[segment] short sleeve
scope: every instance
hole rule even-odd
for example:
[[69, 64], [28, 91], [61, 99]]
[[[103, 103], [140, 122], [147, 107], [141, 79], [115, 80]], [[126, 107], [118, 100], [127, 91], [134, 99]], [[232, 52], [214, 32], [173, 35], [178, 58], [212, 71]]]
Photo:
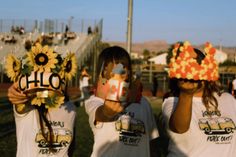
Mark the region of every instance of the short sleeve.
[[156, 123], [152, 109], [149, 102], [145, 99], [147, 98], [142, 97], [141, 102], [145, 107], [147, 111], [147, 123], [149, 134], [150, 140], [154, 139], [158, 137], [159, 137], [159, 133], [157, 128]]
[[178, 100], [177, 99], [179, 98], [172, 97], [168, 97], [170, 98], [166, 98], [163, 103], [162, 106], [162, 111], [163, 119], [167, 127], [169, 126], [168, 123], [169, 125], [169, 120], [173, 112]]
[[89, 123], [92, 129], [93, 128], [97, 128], [98, 127], [94, 124], [95, 120], [95, 117], [96, 111], [99, 106], [103, 105], [104, 101], [103, 99], [93, 96], [92, 96], [87, 100], [85, 102], [85, 108], [87, 115], [88, 113], [89, 119]]

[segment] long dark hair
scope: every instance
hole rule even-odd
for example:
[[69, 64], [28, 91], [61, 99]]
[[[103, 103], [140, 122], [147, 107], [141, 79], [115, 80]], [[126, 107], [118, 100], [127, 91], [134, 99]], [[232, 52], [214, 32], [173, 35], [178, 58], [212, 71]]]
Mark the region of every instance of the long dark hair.
[[[215, 81], [203, 81], [205, 85], [203, 91], [202, 101], [205, 106], [206, 106], [207, 110], [209, 109], [209, 104], [215, 106], [216, 110], [218, 106], [218, 104], [217, 100], [214, 95], [215, 94], [216, 94], [220, 96], [222, 93], [222, 87], [219, 82]], [[165, 94], [164, 98], [169, 97], [179, 97], [180, 92], [180, 88], [178, 87], [178, 83], [179, 79], [173, 78], [169, 80], [169, 87], [170, 91], [169, 92]], [[193, 82], [198, 82], [196, 83], [201, 84], [202, 81], [201, 80], [197, 81], [190, 80]]]
[[216, 97], [215, 98], [214, 94], [218, 94], [219, 97], [222, 93], [222, 87], [219, 82], [215, 81], [205, 81], [205, 87], [203, 93], [202, 101], [208, 111], [209, 109], [209, 105], [211, 105], [215, 107], [215, 110], [218, 110], [218, 103]]

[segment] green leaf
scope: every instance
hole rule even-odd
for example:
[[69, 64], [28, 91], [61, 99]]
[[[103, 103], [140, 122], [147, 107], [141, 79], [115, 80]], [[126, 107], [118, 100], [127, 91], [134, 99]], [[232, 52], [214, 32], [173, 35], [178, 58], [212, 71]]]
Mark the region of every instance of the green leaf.
[[33, 67], [25, 64], [22, 69], [22, 70], [21, 74], [26, 75], [30, 75], [33, 70]]

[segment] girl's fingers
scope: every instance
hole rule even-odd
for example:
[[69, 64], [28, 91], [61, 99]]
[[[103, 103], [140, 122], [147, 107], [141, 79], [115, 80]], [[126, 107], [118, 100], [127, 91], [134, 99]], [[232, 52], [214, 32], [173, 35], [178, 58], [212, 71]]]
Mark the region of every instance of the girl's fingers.
[[8, 90], [8, 97], [10, 101], [14, 104], [20, 104], [24, 103], [28, 101], [28, 97], [27, 99], [26, 94], [22, 93], [18, 88], [17, 83], [14, 83]]
[[13, 92], [9, 91], [11, 92], [8, 92], [8, 97], [16, 97], [25, 98], [26, 96], [26, 95], [22, 93]]
[[23, 92], [19, 90], [16, 84], [14, 83], [8, 90], [8, 96], [13, 96], [26, 97], [26, 96]]
[[20, 104], [24, 104], [28, 101], [26, 100], [21, 100], [17, 99], [19, 100], [13, 99], [9, 101], [13, 102], [11, 103], [13, 104], [17, 104], [15, 105]]
[[14, 100], [12, 101], [18, 100], [22, 101], [23, 100], [24, 101], [29, 99], [24, 95], [10, 94], [8, 94], [8, 98], [10, 101]]
[[198, 83], [196, 82], [192, 83], [194, 82], [188, 82], [180, 81], [178, 84], [180, 88], [187, 89], [196, 89], [198, 87]]

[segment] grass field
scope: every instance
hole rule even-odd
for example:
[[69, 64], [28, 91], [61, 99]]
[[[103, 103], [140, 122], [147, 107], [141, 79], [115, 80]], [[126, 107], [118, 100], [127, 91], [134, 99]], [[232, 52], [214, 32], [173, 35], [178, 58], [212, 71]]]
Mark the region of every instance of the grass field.
[[[92, 151], [93, 140], [93, 136], [90, 128], [88, 122], [88, 117], [85, 111], [84, 107], [77, 107], [76, 131], [76, 135], [75, 150], [73, 156], [76, 157], [89, 157]], [[9, 130], [15, 127], [14, 119], [11, 105], [5, 99], [5, 103], [4, 101], [0, 102], [0, 133], [5, 131], [9, 129]], [[15, 130], [13, 130], [13, 131], [2, 137], [0, 137], [0, 156], [3, 157], [15, 157], [16, 151], [16, 141]], [[151, 102], [154, 113], [157, 114], [160, 112], [161, 103], [161, 99], [147, 97], [150, 102]], [[6, 105], [10, 106], [8, 110], [4, 110], [4, 112], [1, 112], [1, 108], [6, 106]]]

